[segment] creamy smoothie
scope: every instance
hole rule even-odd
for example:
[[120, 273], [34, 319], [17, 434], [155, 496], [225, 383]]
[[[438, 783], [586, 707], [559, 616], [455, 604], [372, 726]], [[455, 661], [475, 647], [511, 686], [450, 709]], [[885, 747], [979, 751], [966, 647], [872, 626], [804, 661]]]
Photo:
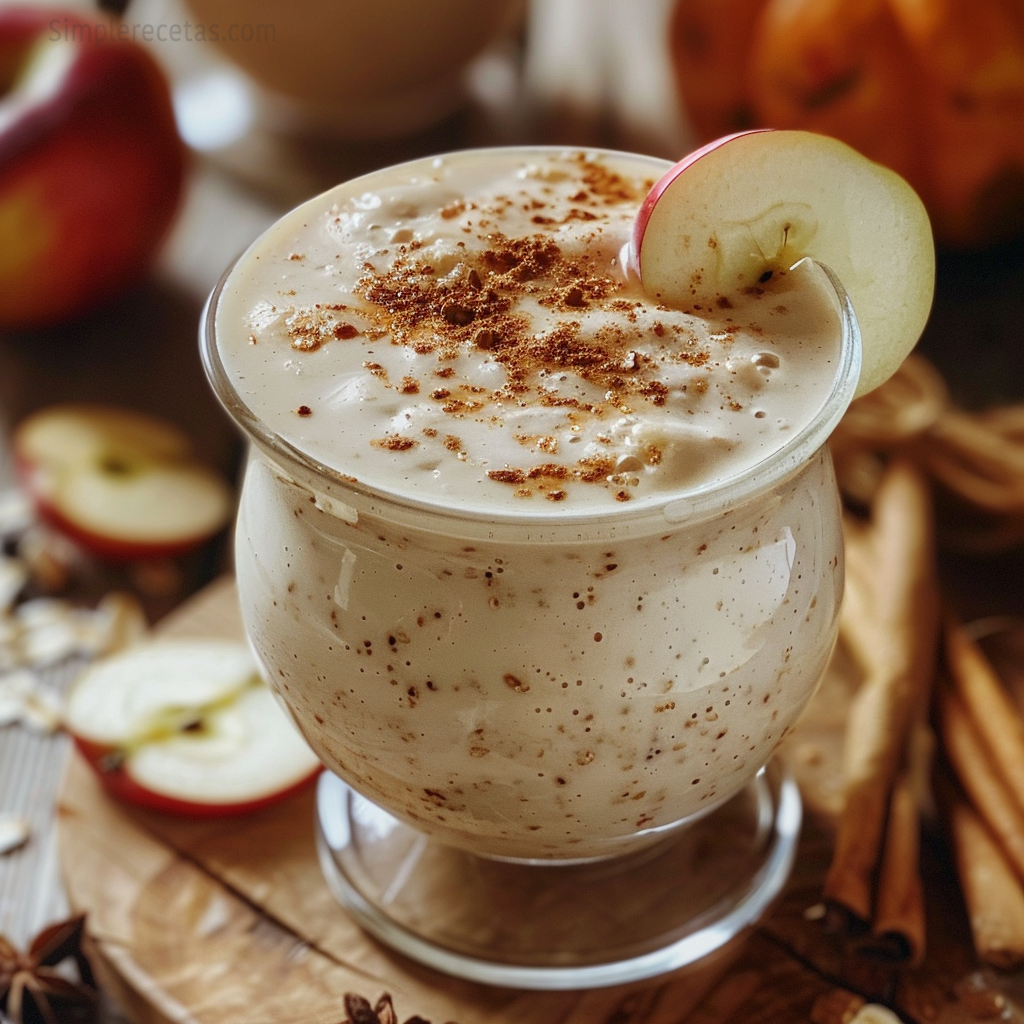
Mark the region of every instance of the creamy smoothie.
[[555, 150], [499, 150], [458, 154], [394, 168], [340, 186], [291, 212], [256, 242], [227, 277], [211, 309], [207, 365], [222, 400], [255, 440], [238, 517], [236, 560], [246, 627], [267, 675], [324, 763], [365, 796], [445, 842], [484, 854], [575, 860], [625, 851], [728, 799], [766, 762], [813, 692], [833, 646], [842, 579], [838, 501], [824, 441], [853, 391], [842, 304], [825, 272], [808, 262], [704, 309], [672, 310], [651, 302], [630, 270], [626, 242], [642, 198], [667, 165], [645, 157]]

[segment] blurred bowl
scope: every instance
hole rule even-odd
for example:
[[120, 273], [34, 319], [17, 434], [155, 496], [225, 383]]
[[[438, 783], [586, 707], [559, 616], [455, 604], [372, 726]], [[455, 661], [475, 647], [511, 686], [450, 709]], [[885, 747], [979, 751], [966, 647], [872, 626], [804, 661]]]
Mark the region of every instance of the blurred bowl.
[[399, 135], [431, 126], [461, 107], [466, 101], [466, 70], [480, 54], [518, 27], [524, 11], [524, 0], [375, 0], [369, 3], [350, 0], [293, 0], [285, 6], [274, 0], [187, 0], [187, 5], [207, 38], [258, 85], [266, 114], [282, 128], [366, 138]]

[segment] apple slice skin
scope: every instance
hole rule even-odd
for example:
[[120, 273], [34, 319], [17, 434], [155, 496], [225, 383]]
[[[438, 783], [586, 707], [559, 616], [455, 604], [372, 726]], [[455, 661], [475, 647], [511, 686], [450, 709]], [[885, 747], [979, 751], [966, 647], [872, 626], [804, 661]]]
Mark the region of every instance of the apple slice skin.
[[830, 266], [849, 294], [861, 330], [863, 358], [857, 396], [874, 389], [896, 370], [922, 334], [930, 312], [935, 280], [935, 251], [929, 218], [919, 197], [901, 177], [836, 139], [804, 131], [754, 129], [712, 141], [679, 161], [651, 188], [635, 220], [625, 262], [646, 293], [670, 306], [706, 312], [738, 290], [757, 287], [762, 272], [787, 269], [806, 256]]
[[645, 233], [655, 206], [681, 173], [709, 153], [738, 138], [771, 130], [764, 128], [733, 133], [711, 141], [686, 155], [669, 169], [651, 188], [642, 203], [634, 224], [634, 230], [631, 242], [631, 251], [634, 261], [634, 269], [639, 273], [639, 258]]
[[[72, 540], [85, 550], [108, 562], [123, 563], [160, 559], [173, 559], [189, 554], [213, 538], [225, 526], [225, 520], [218, 519], [210, 528], [178, 540], [162, 540], [155, 537], [132, 540], [116, 535], [101, 533], [87, 528], [67, 515], [58, 505], [41, 497], [35, 504], [40, 518], [60, 533]], [[16, 470], [23, 481], [30, 478], [32, 470], [21, 461], [16, 459]]]
[[[234, 641], [198, 640], [152, 640], [111, 656], [88, 667], [73, 686], [67, 701], [66, 726], [75, 746], [110, 797], [144, 809], [179, 816], [209, 818], [258, 813], [308, 788], [324, 768], [294, 731], [295, 727], [264, 683], [255, 677], [256, 665], [247, 647]], [[261, 710], [244, 721], [245, 749], [207, 754], [219, 741], [217, 727], [228, 715], [245, 720], [245, 701]], [[164, 758], [158, 783], [134, 772], [135, 761], [169, 741], [171, 754]], [[183, 755], [180, 741], [192, 716], [215, 725], [209, 742], [201, 736], [187, 740], [192, 749]], [[238, 775], [231, 770], [240, 763], [246, 765], [246, 779], [252, 779], [249, 795], [239, 796]], [[191, 780], [182, 784], [180, 773], [192, 765]], [[215, 777], [219, 769], [227, 774], [228, 783]]]
[[135, 781], [121, 759], [119, 748], [93, 742], [78, 736], [72, 736], [76, 748], [96, 774], [105, 791], [115, 799], [146, 810], [182, 817], [199, 818], [235, 817], [258, 813], [290, 798], [309, 788], [323, 770], [322, 766], [314, 767], [309, 774], [288, 787], [254, 800], [231, 803], [205, 803], [178, 799], [146, 789]]
[[191, 553], [213, 536], [205, 535], [194, 540], [178, 542], [173, 544], [129, 543], [82, 529], [50, 506], [39, 506], [40, 517], [56, 530], [104, 561], [112, 563], [128, 563], [167, 559], [175, 559]]
[[[178, 557], [199, 548], [228, 525], [233, 507], [232, 493], [226, 482], [192, 457], [191, 440], [177, 425], [134, 409], [90, 403], [69, 403], [41, 408], [18, 424], [11, 441], [15, 471], [42, 520], [92, 554], [112, 563]], [[165, 489], [179, 485], [192, 495], [189, 509], [171, 529], [139, 512], [131, 514], [130, 500], [138, 495], [111, 474], [104, 497], [96, 465], [109, 456], [121, 460], [140, 470], [148, 472], [152, 481], [159, 472]], [[166, 514], [172, 502], [163, 500], [159, 512]], [[102, 509], [104, 502], [109, 510], [104, 524]], [[98, 501], [101, 514], [95, 514]]]

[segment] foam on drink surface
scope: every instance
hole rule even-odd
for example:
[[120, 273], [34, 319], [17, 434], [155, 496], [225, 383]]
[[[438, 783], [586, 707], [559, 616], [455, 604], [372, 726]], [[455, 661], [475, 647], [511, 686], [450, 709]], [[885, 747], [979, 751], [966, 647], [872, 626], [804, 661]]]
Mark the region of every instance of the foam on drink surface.
[[631, 502], [649, 503], [733, 476], [776, 450], [819, 411], [835, 373], [838, 332], [834, 304], [797, 271], [779, 275], [742, 295], [721, 297], [714, 309], [673, 310], [653, 304], [624, 266], [623, 251], [640, 203], [663, 165], [650, 159], [579, 152], [497, 151], [440, 158], [340, 186], [295, 210], [260, 239], [230, 277], [219, 303], [217, 325], [222, 357], [243, 401], [274, 431], [318, 460], [372, 488], [431, 501], [542, 515]]

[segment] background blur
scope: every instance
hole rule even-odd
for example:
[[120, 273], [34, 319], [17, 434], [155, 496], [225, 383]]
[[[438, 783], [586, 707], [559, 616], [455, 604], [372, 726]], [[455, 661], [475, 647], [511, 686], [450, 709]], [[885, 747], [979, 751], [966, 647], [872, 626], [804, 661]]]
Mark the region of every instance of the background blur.
[[[491, 0], [384, 0], [355, 4], [334, 0], [134, 0], [121, 17], [90, 2], [31, 3], [46, 14], [46, 34], [67, 43], [74, 12], [128, 35], [154, 57], [172, 98], [175, 130], [188, 156], [182, 191], [148, 268], [94, 306], [45, 325], [0, 322], [0, 497], [12, 494], [14, 471], [9, 441], [24, 416], [57, 402], [90, 401], [124, 405], [162, 416], [187, 431], [201, 459], [234, 481], [242, 443], [204, 382], [196, 336], [204, 300], [232, 260], [284, 210], [345, 178], [400, 160], [464, 147], [526, 143], [597, 145], [678, 158], [708, 136], [763, 121], [849, 134], [915, 174], [949, 217], [949, 237], [941, 240], [934, 312], [919, 347], [942, 372], [956, 402], [972, 410], [1024, 401], [1024, 4], [1017, 0], [851, 3], [840, 0]], [[62, 911], [49, 814], [65, 748], [60, 736], [23, 736], [0, 726], [0, 783], [31, 763], [32, 782], [0, 808], [30, 815], [36, 832], [26, 850], [0, 859], [0, 931], [20, 942]], [[0, 3], [0, 309], [16, 288], [2, 275], [37, 243], [38, 218], [5, 205], [27, 149], [17, 118], [39, 95], [17, 96], [17, 72], [25, 54], [7, 26], [13, 3]], [[115, 586], [135, 592], [152, 622], [228, 565], [224, 532], [212, 544], [172, 565], [110, 566], [79, 559], [62, 595], [88, 602]], [[103, 146], [50, 158], [128, 201], [134, 184], [124, 164], [103, 165]], [[52, 271], [76, 245], [97, 242], [96, 263], [103, 263], [102, 243], [73, 227], [42, 262]], [[116, 130], [148, 146], [155, 118], [143, 108]], [[93, 113], [96, 132], [123, 98], [114, 89]], [[1019, 580], [1019, 556], [1006, 556], [991, 572]], [[65, 131], [58, 118], [38, 136], [59, 140]], [[0, 516], [0, 538], [9, 549], [11, 522]], [[78, 201], [74, 183], [51, 203]]]

